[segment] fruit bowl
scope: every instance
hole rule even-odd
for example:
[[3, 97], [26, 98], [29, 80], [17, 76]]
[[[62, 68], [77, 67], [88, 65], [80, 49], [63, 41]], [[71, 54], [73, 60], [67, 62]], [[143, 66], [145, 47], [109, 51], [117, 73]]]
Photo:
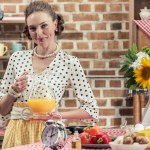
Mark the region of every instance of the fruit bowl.
[[110, 142], [109, 144], [112, 149], [113, 150], [145, 150], [147, 148], [148, 144], [141, 144], [135, 143], [131, 145], [132, 144], [117, 144], [114, 142]]
[[57, 104], [55, 99], [41, 98], [40, 99], [36, 98], [31, 98], [33, 99], [29, 99], [27, 102], [29, 107], [33, 112], [33, 113], [40, 114], [45, 114], [50, 113], [53, 109], [58, 107], [58, 104]]

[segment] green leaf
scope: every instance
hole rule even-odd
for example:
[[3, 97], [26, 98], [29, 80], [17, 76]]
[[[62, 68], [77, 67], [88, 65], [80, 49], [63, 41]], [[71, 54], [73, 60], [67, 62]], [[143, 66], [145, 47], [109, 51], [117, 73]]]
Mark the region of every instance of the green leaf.
[[137, 88], [137, 84], [135, 80], [135, 77], [131, 77], [127, 82], [126, 84], [127, 88], [133, 89]]
[[119, 71], [122, 72], [127, 71], [129, 69], [129, 65], [125, 65], [127, 64], [123, 65]]
[[133, 68], [129, 68], [126, 72], [124, 76], [125, 77], [132, 77], [134, 75]]

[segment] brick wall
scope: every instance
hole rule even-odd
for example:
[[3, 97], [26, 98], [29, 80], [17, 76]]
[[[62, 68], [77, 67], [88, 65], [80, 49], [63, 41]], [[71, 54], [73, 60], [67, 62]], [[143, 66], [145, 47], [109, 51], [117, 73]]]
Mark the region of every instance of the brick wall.
[[[124, 87], [124, 83], [125, 81], [122, 75], [119, 71], [120, 65], [120, 56], [126, 53], [127, 49], [129, 46], [129, 0], [46, 0], [53, 5], [56, 11], [64, 16], [65, 20], [65, 30], [59, 40], [61, 44], [63, 49], [76, 56], [79, 58], [81, 63], [84, 68], [88, 80], [93, 90], [96, 99], [98, 103], [100, 112], [99, 113], [100, 122], [99, 123], [100, 126], [117, 126], [121, 124], [121, 119], [127, 118], [129, 124], [132, 123], [132, 100], [127, 100], [126, 97], [127, 91]], [[5, 10], [5, 15], [9, 15], [16, 14], [22, 15], [24, 10], [25, 6], [30, 0], [0, 0], [1, 8]], [[65, 93], [63, 100], [61, 102], [60, 107], [62, 111], [74, 109], [79, 105], [74, 96], [72, 89], [68, 88]], [[66, 121], [67, 124], [73, 124], [77, 122], [82, 123], [76, 120], [73, 120], [72, 123], [70, 121]], [[8, 28], [13, 30], [13, 28], [8, 24]]]

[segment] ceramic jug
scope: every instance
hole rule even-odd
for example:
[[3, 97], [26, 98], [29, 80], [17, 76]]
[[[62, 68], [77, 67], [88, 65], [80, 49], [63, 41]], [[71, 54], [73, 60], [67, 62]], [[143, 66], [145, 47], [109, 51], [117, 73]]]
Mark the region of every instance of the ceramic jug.
[[141, 19], [143, 20], [147, 20], [150, 19], [150, 9], [147, 9], [147, 7], [144, 7], [144, 9], [140, 9], [141, 11], [139, 14]]

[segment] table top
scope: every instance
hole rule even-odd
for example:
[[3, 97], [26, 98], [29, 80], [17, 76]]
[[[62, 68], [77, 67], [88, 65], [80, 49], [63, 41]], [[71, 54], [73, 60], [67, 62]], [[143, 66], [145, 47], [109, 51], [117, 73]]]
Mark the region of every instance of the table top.
[[[36, 143], [30, 144], [14, 147], [5, 149], [6, 150], [43, 150], [43, 149], [46, 150], [50, 150], [50, 148], [46, 148], [44, 149], [45, 145], [40, 142]], [[106, 133], [110, 135], [110, 136], [113, 135], [117, 136], [122, 135], [125, 133], [119, 129], [103, 129], [102, 131], [108, 132]], [[61, 150], [71, 150], [71, 146], [72, 136], [68, 136], [67, 142], [66, 143], [63, 149]], [[111, 150], [111, 148], [107, 148], [107, 150]], [[102, 149], [104, 150], [104, 148]], [[82, 150], [84, 150], [83, 148]]]

